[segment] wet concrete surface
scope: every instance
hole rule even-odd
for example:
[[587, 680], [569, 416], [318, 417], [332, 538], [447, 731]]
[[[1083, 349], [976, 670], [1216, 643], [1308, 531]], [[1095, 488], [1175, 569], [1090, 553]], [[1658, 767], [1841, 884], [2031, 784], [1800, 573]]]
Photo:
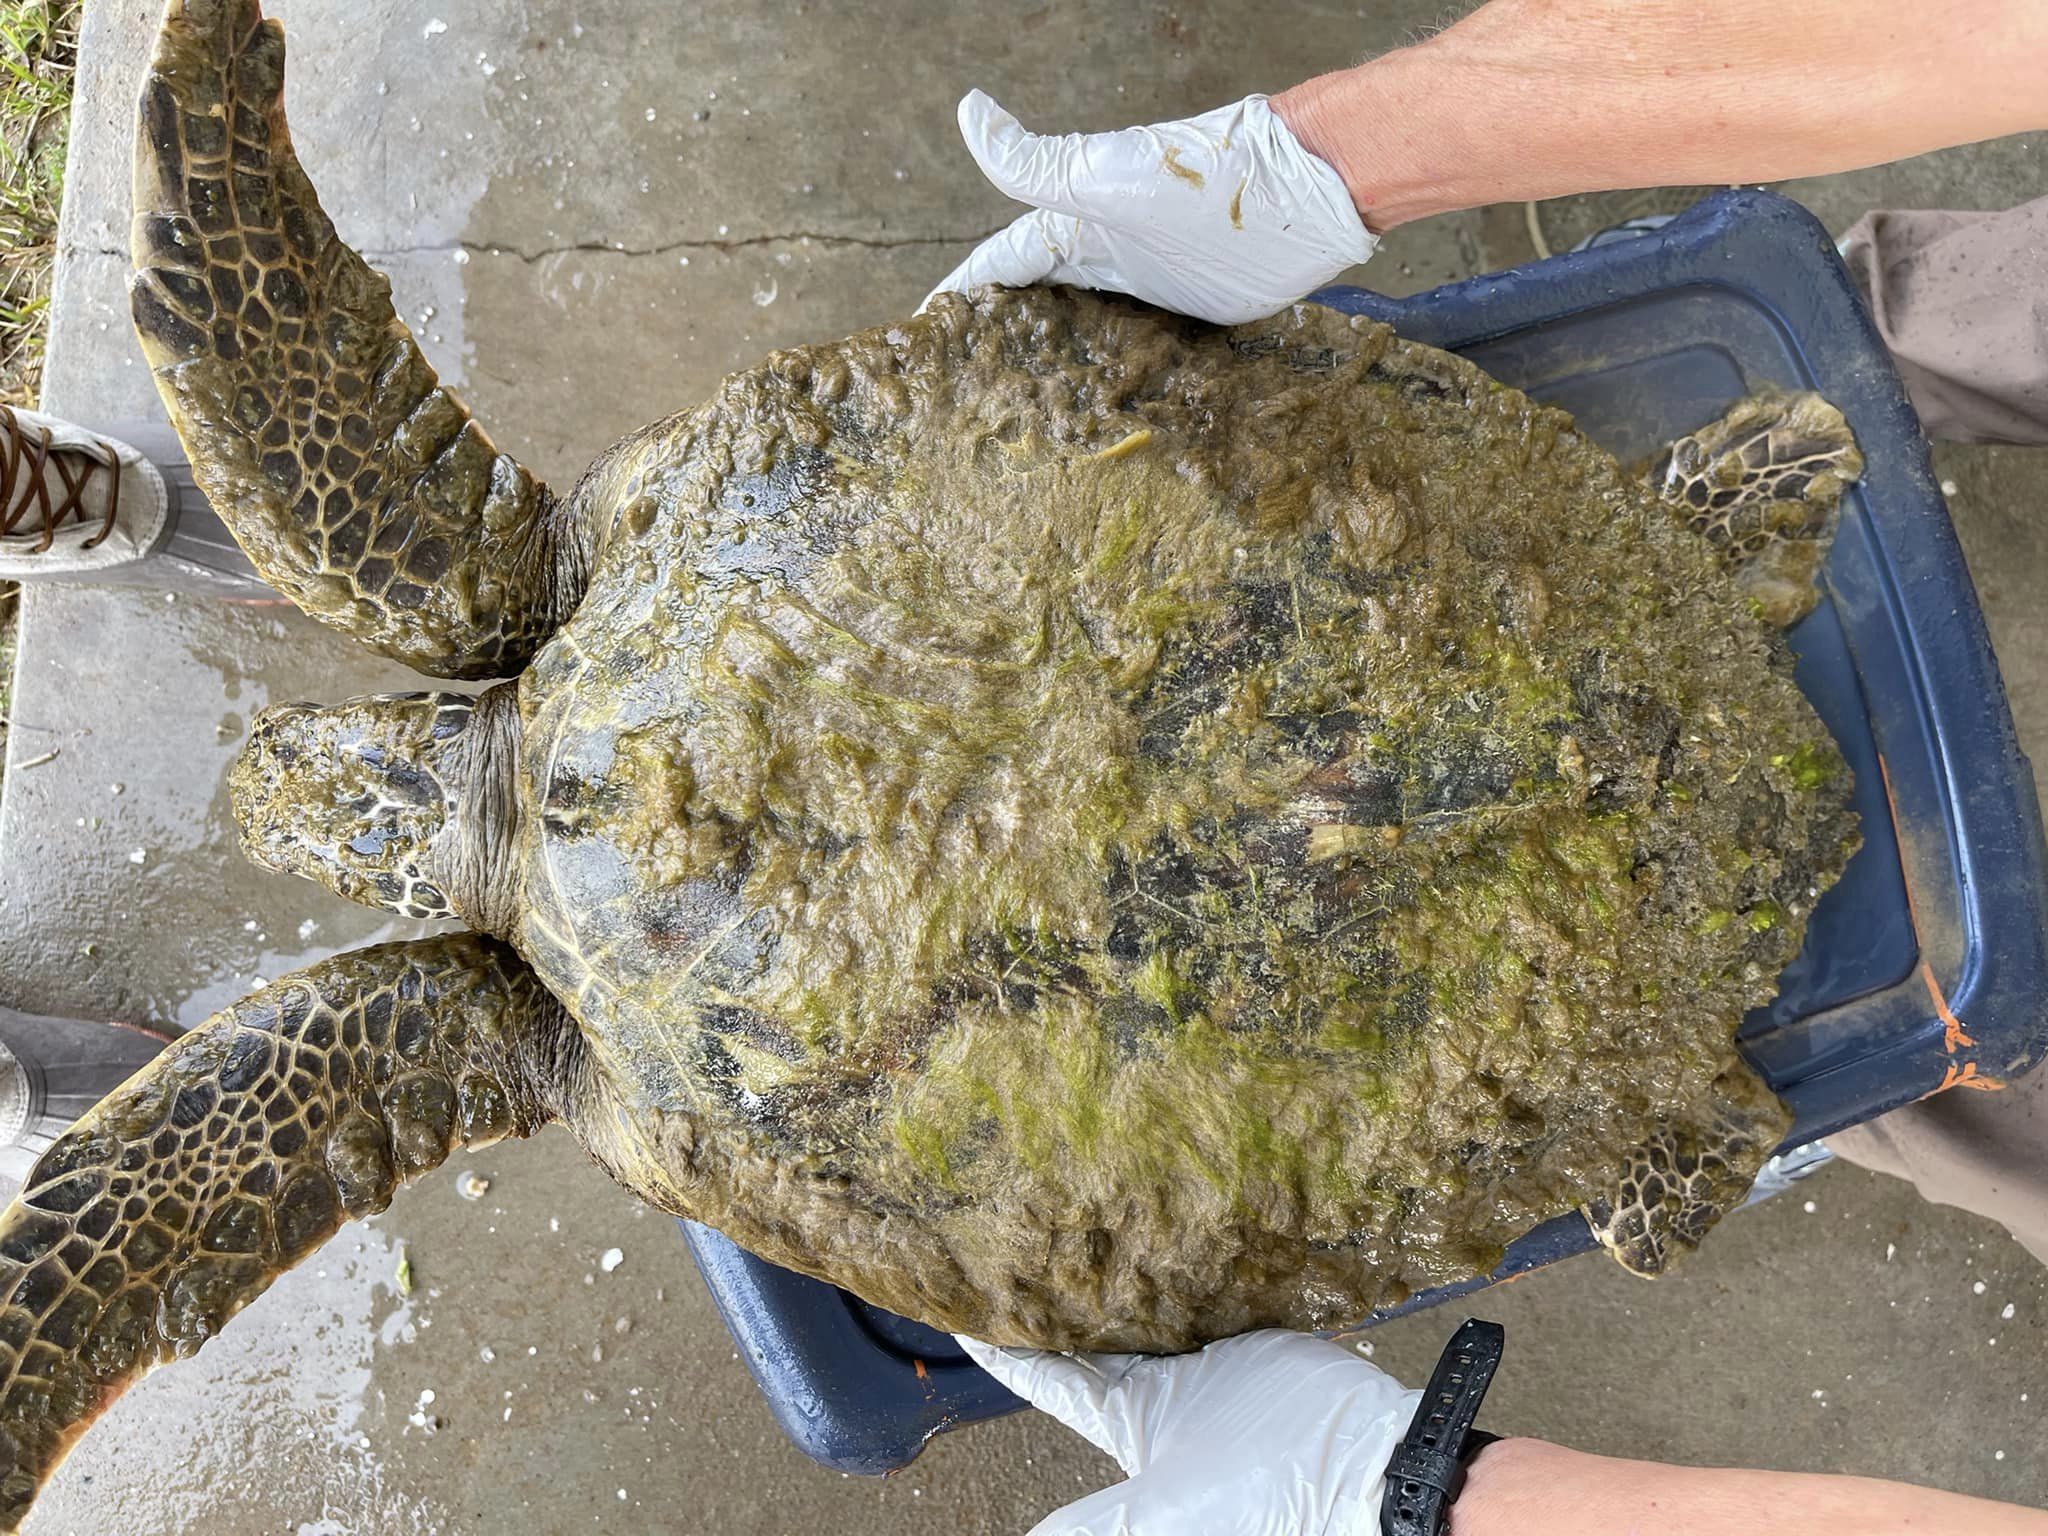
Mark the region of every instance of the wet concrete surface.
[[[815, 1467], [787, 1446], [739, 1362], [667, 1219], [618, 1192], [559, 1131], [453, 1164], [409, 1191], [386, 1217], [351, 1227], [262, 1298], [211, 1347], [125, 1396], [75, 1452], [28, 1526], [29, 1535], [221, 1536], [435, 1536], [504, 1530], [716, 1533], [769, 1536], [798, 1531], [1019, 1535], [1044, 1513], [1116, 1476], [1113, 1464], [1048, 1419], [1028, 1413], [939, 1438], [909, 1470], [886, 1480], [853, 1479]], [[1837, 1167], [1735, 1222], [1685, 1270], [1653, 1287], [1598, 1259], [1581, 1259], [1492, 1293], [1481, 1310], [1509, 1327], [1510, 1359], [1490, 1397], [1485, 1423], [1623, 1454], [1896, 1475], [2011, 1499], [2037, 1501], [2048, 1272], [1980, 1221], [1926, 1205], [1895, 1182]], [[1454, 1318], [1423, 1316], [1374, 1330], [1371, 1358], [1412, 1383], [1426, 1375]], [[458, 1194], [465, 1171], [491, 1180], [475, 1202]], [[397, 1288], [401, 1247], [413, 1271], [410, 1296]], [[607, 1274], [600, 1257], [615, 1246], [624, 1260]]]
[[[952, 103], [980, 83], [1035, 125], [1093, 128], [1196, 110], [1398, 42], [1435, 8], [1123, 4], [1071, 0], [1004, 14], [913, 0], [854, 7], [380, 0], [346, 11], [289, 0], [293, 134], [337, 224], [392, 276], [400, 310], [503, 446], [561, 486], [617, 433], [688, 404], [772, 346], [841, 334], [910, 310], [977, 236], [1010, 213], [956, 145]], [[1023, 1531], [1038, 1515], [1114, 1476], [1110, 1462], [1033, 1414], [943, 1438], [906, 1474], [875, 1484], [821, 1471], [787, 1448], [739, 1363], [669, 1224], [605, 1180], [563, 1134], [445, 1168], [281, 1282], [203, 1354], [134, 1390], [85, 1441], [28, 1527], [31, 1532], [544, 1532]], [[1838, 1168], [1728, 1227], [1685, 1272], [1654, 1288], [1585, 1260], [1487, 1296], [1514, 1341], [1488, 1424], [1622, 1453], [1879, 1472], [2035, 1503], [2048, 1496], [2038, 1409], [2048, 1385], [2048, 1281], [2003, 1233], [1876, 1177]], [[240, 861], [225, 813], [223, 774], [248, 717], [265, 702], [418, 685], [417, 679], [282, 607], [233, 606], [124, 590], [40, 589], [26, 599], [11, 753], [59, 757], [9, 776], [0, 815], [0, 1005], [179, 1026], [289, 967], [401, 927]], [[151, 0], [100, 0], [88, 15], [45, 406], [90, 422], [158, 411], [127, 324], [123, 288], [131, 104], [157, 9]], [[2048, 762], [2048, 644], [2036, 598], [2048, 576], [2043, 455], [1959, 448], [1938, 455], [2028, 748]], [[1626, 195], [1456, 215], [1397, 232], [1365, 279], [1396, 294], [1530, 258], [1626, 214], [1681, 205], [1679, 197]], [[1792, 187], [1837, 230], [1870, 204], [2001, 206], [2039, 190], [2048, 160], [2039, 141], [2012, 140]], [[1454, 1318], [1422, 1316], [1374, 1332], [1375, 1359], [1418, 1381]], [[456, 1193], [464, 1168], [492, 1179], [479, 1202]], [[416, 1283], [397, 1291], [401, 1243]]]
[[426, 931], [422, 926], [344, 901], [319, 887], [266, 874], [242, 858], [228, 810], [226, 773], [255, 713], [268, 703], [331, 696], [338, 678], [349, 692], [417, 688], [419, 677], [394, 664], [383, 664], [280, 602], [258, 606], [97, 589], [30, 589], [25, 620], [30, 656], [13, 711], [15, 733], [54, 759], [10, 777], [7, 878], [0, 887], [0, 920], [8, 925], [9, 1002], [34, 996], [37, 1012], [186, 1029], [315, 953]]

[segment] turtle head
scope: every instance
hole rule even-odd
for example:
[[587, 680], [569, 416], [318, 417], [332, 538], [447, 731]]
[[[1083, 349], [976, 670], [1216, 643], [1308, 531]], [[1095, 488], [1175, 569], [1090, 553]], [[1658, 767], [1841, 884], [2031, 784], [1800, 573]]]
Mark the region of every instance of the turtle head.
[[516, 799], [512, 789], [518, 750], [518, 714], [514, 685], [504, 684], [476, 696], [430, 693], [364, 697], [334, 705], [286, 704], [262, 711], [230, 773], [230, 792], [244, 850], [260, 866], [313, 879], [346, 898], [417, 919], [455, 918], [480, 931], [503, 934], [516, 917], [516, 883], [511, 867]]

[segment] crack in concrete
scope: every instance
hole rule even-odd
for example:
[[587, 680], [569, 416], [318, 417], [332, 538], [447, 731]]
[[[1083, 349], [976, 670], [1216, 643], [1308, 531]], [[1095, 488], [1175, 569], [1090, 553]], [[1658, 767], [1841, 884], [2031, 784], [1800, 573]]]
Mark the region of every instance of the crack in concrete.
[[[987, 229], [962, 233], [873, 237], [809, 231], [778, 232], [727, 239], [682, 239], [646, 247], [628, 247], [615, 242], [582, 241], [528, 250], [509, 243], [466, 240], [419, 245], [358, 249], [367, 261], [461, 252], [473, 255], [510, 256], [530, 265], [556, 256], [583, 253], [638, 258], [701, 250], [729, 254], [746, 249], [783, 244], [811, 244], [829, 248], [853, 248], [887, 250], [933, 245], [978, 243], [1004, 228], [1000, 225]], [[73, 246], [98, 256], [124, 260], [130, 259], [130, 252], [114, 248]]]
[[775, 232], [736, 238], [682, 239], [645, 247], [627, 247], [616, 242], [582, 241], [528, 250], [506, 242], [461, 241], [362, 251], [365, 258], [464, 252], [477, 255], [507, 255], [529, 264], [560, 255], [583, 253], [631, 257], [659, 256], [699, 250], [728, 254], [747, 249], [780, 244], [810, 244], [831, 248], [855, 248], [885, 250], [931, 245], [979, 243], [1005, 226], [963, 233], [872, 237], [809, 231]]

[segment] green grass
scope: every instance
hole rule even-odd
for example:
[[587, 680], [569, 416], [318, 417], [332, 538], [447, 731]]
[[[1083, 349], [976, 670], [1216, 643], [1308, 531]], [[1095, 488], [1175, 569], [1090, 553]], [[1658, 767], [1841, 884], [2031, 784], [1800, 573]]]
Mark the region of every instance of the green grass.
[[6, 744], [8, 733], [8, 716], [11, 700], [16, 632], [15, 618], [19, 603], [18, 588], [9, 583], [0, 583], [0, 778], [4, 778]]
[[[81, 0], [0, 0], [0, 403], [33, 406], [39, 392], [67, 144]], [[14, 621], [19, 599], [12, 587], [0, 583], [0, 765], [4, 760], [13, 671]]]
[[39, 382], [63, 180], [79, 15], [77, 0], [0, 0], [0, 401], [33, 405]]

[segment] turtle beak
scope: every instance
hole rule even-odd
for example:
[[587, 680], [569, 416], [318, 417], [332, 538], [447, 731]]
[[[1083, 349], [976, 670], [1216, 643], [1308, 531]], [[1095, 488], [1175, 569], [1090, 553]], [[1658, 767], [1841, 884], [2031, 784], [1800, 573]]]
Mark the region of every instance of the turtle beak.
[[291, 703], [265, 709], [253, 723], [251, 734], [229, 772], [230, 801], [245, 855], [263, 868], [282, 873], [313, 874], [295, 854], [292, 817], [285, 810], [293, 778], [309, 747], [306, 723], [317, 707], [304, 703]]

